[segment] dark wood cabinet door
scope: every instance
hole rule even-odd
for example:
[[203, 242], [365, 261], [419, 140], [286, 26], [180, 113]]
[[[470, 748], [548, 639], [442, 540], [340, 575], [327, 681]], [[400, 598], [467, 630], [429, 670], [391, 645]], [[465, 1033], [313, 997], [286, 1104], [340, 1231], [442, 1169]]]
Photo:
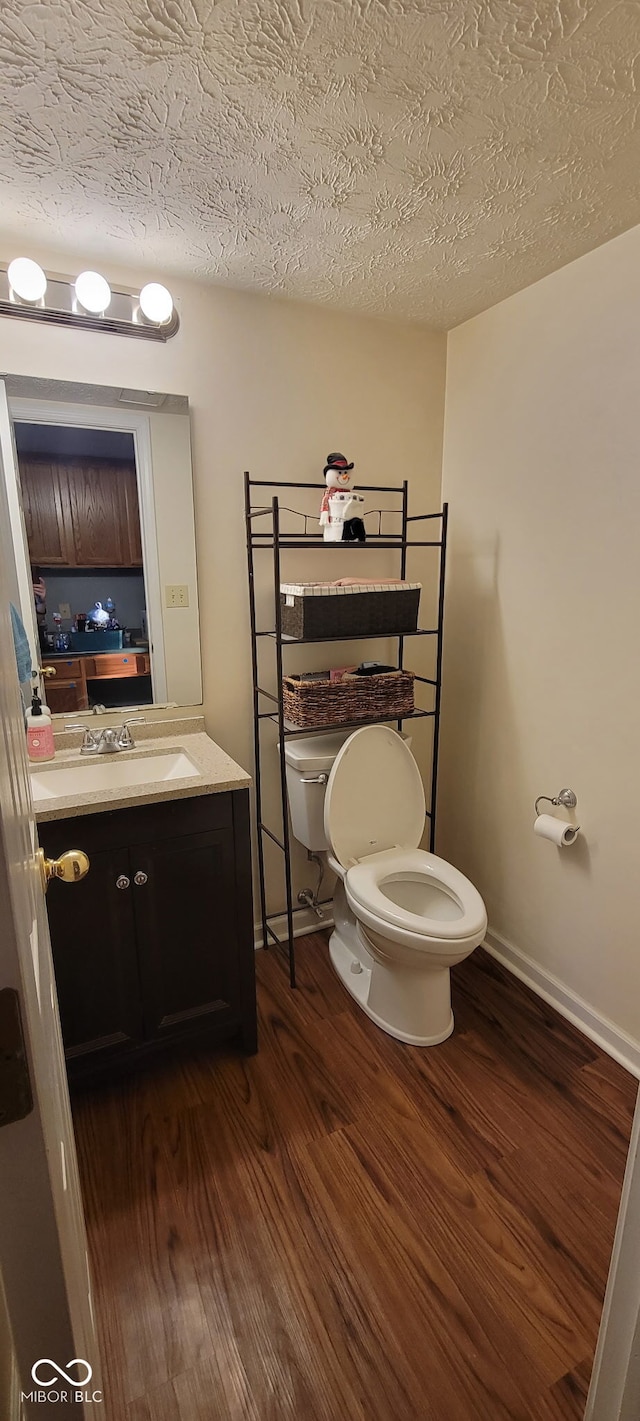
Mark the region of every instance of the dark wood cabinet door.
[[32, 564], [47, 566], [68, 566], [73, 555], [69, 513], [67, 502], [66, 481], [61, 482], [57, 464], [50, 459], [26, 458], [22, 456], [19, 461], [20, 481], [29, 555]]
[[135, 465], [123, 466], [122, 477], [125, 502], [128, 546], [128, 553], [130, 565], [143, 567], [141, 528], [137, 482]]
[[75, 564], [80, 567], [114, 567], [130, 565], [130, 557], [125, 490], [121, 467], [108, 461], [82, 459], [67, 461], [65, 468], [68, 485]]
[[249, 1054], [257, 1049], [249, 819], [249, 795], [247, 789], [39, 824], [39, 839], [47, 856], [55, 858], [74, 845], [85, 850], [90, 857], [90, 874], [77, 884], [50, 883], [47, 902], [64, 1043], [70, 1078], [99, 1078], [186, 1041], [211, 1043], [235, 1037]]
[[132, 886], [147, 1037], [159, 1038], [234, 1019], [241, 1023], [233, 829], [228, 826], [194, 835], [166, 839], [131, 850]]
[[[142, 1018], [131, 887], [117, 888], [118, 879], [130, 881], [129, 855], [126, 849], [93, 850], [89, 842], [90, 870], [86, 878], [72, 886], [53, 880], [48, 890], [47, 905], [65, 1052], [70, 1066], [77, 1057], [106, 1058], [142, 1040]], [[83, 848], [82, 819], [71, 825], [40, 825], [40, 839], [46, 853], [55, 857], [74, 841]]]
[[20, 460], [21, 485], [30, 562], [47, 567], [142, 567], [142, 542], [135, 466], [134, 462], [84, 457], [57, 459], [22, 456]]
[[69, 714], [86, 710], [88, 706], [88, 700], [84, 678], [80, 677], [74, 680], [58, 680], [54, 683], [48, 682], [46, 692], [47, 705], [52, 713]]

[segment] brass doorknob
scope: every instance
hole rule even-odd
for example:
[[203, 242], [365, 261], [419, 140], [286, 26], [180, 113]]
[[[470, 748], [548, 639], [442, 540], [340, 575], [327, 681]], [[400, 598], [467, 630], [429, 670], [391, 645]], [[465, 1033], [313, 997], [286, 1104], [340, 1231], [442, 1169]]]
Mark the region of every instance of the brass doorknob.
[[41, 848], [38, 852], [38, 860], [43, 888], [45, 892], [51, 879], [57, 878], [66, 883], [74, 883], [85, 877], [90, 867], [90, 860], [84, 851], [77, 849], [72, 849], [65, 852], [57, 859], [50, 859], [45, 856], [44, 852]]

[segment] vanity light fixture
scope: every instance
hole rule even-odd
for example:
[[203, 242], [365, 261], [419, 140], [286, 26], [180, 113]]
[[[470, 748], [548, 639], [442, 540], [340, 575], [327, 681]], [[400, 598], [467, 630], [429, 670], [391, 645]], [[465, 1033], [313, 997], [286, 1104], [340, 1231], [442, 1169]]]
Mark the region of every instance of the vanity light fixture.
[[136, 337], [164, 342], [177, 333], [179, 322], [171, 294], [167, 288], [156, 282], [147, 283], [140, 289], [120, 286], [112, 288], [101, 274], [92, 270], [84, 270], [74, 277], [45, 271], [34, 261], [25, 257], [18, 257], [6, 264], [0, 262], [0, 314], [82, 329]]
[[140, 295], [140, 307], [145, 317], [152, 322], [163, 325], [170, 320], [174, 310], [173, 299], [167, 288], [158, 283], [149, 283], [142, 288]]
[[36, 262], [28, 258], [20, 257], [11, 261], [7, 271], [7, 275], [11, 294], [26, 302], [33, 303], [41, 301], [45, 294], [47, 287], [47, 279], [44, 271]]
[[95, 271], [88, 270], [83, 272], [77, 277], [74, 288], [77, 299], [86, 311], [95, 314], [101, 314], [105, 312], [110, 304], [112, 295], [110, 285], [103, 276]]

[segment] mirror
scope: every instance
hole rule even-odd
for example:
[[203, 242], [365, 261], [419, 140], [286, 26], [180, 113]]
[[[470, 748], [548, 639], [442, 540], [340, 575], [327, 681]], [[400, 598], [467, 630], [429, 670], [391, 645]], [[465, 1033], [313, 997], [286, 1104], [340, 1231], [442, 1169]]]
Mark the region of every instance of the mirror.
[[46, 700], [52, 712], [68, 719], [84, 712], [159, 705], [199, 705], [202, 699], [189, 410], [187, 396], [6, 375], [3, 380], [12, 433], [9, 498], [20, 587], [21, 616], [33, 647], [32, 662], [50, 673], [46, 679]]

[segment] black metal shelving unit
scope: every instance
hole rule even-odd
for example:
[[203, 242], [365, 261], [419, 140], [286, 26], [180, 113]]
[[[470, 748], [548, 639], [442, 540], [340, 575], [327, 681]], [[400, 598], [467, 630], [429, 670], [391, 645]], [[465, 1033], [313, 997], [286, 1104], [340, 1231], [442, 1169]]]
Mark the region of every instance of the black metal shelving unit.
[[[296, 986], [294, 914], [304, 909], [293, 906], [289, 819], [285, 751], [287, 737], [304, 736], [394, 721], [400, 731], [405, 720], [428, 718], [434, 721], [429, 807], [426, 812], [430, 825], [430, 850], [434, 851], [440, 721], [443, 630], [448, 507], [445, 502], [438, 513], [408, 514], [408, 480], [396, 485], [378, 486], [358, 485], [358, 492], [396, 495], [402, 501], [397, 509], [371, 510], [367, 517], [378, 515], [378, 533], [367, 532], [366, 544], [328, 543], [318, 532], [318, 515], [307, 514], [281, 504], [277, 490], [325, 490], [325, 484], [252, 479], [245, 471], [245, 515], [251, 637], [254, 725], [255, 789], [260, 906], [264, 947], [272, 943], [287, 947], [291, 987]], [[283, 706], [283, 655], [288, 647], [329, 642], [392, 639], [392, 634], [327, 638], [320, 641], [314, 638], [295, 639], [282, 633], [280, 600], [281, 556], [289, 550], [354, 551], [359, 559], [371, 548], [397, 551], [400, 555], [399, 577], [405, 580], [409, 549], [439, 549], [437, 612], [435, 626], [397, 634], [399, 669], [404, 667], [405, 639], [424, 636], [436, 638], [435, 677], [414, 676], [417, 683], [432, 688], [433, 708], [419, 709], [399, 719], [387, 716], [368, 721], [300, 729], [286, 724]], [[262, 789], [262, 728], [265, 721], [277, 725], [279, 733], [279, 757], [282, 823], [282, 839], [263, 820]], [[282, 850], [286, 899], [287, 939], [278, 938], [270, 923], [283, 914], [266, 912], [264, 835]], [[259, 551], [272, 553], [273, 626], [261, 631], [257, 626], [254, 554]], [[277, 695], [259, 685], [258, 645], [261, 638], [274, 643]], [[436, 539], [411, 539], [412, 525], [438, 521], [440, 536]], [[281, 514], [285, 511], [304, 520], [302, 536], [281, 531]], [[401, 516], [401, 532], [396, 536], [382, 531], [382, 518]], [[252, 502], [257, 489], [272, 491], [269, 502]], [[272, 710], [261, 710], [264, 701], [271, 702]], [[267, 528], [257, 526], [262, 519], [270, 520]]]

